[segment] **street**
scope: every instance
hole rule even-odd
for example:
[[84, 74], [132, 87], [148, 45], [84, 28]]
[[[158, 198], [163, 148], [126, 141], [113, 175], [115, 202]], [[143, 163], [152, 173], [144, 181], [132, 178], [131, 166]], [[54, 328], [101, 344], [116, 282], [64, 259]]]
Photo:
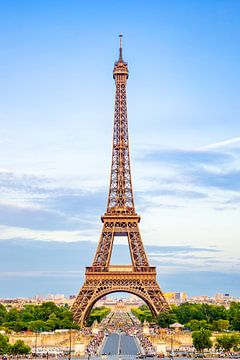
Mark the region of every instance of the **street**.
[[140, 351], [138, 346], [136, 340], [135, 336], [131, 336], [126, 334], [122, 334], [114, 333], [112, 335], [108, 336], [102, 350], [102, 354], [117, 355], [136, 355]]

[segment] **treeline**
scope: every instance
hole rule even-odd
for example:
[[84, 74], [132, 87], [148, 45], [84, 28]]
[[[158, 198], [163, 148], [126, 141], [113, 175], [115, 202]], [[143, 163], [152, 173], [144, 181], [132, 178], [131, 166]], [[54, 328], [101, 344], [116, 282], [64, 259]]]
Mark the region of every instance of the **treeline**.
[[152, 313], [151, 312], [147, 306], [144, 305], [137, 308], [132, 308], [131, 311], [133, 315], [134, 315], [143, 323], [144, 321], [151, 322], [153, 321]]
[[142, 323], [145, 320], [149, 322], [156, 321], [158, 325], [164, 328], [168, 328], [172, 323], [178, 322], [182, 324], [187, 328], [193, 331], [197, 331], [203, 329], [216, 331], [233, 330], [240, 331], [240, 303], [232, 302], [228, 310], [223, 306], [203, 304], [195, 304], [185, 303], [178, 306], [172, 306], [171, 309], [158, 315], [157, 319], [153, 319], [149, 309], [146, 305], [144, 305], [136, 309], [132, 309], [132, 313], [139, 318]]
[[99, 323], [109, 314], [111, 310], [110, 309], [103, 306], [104, 307], [97, 307], [92, 309], [89, 316], [87, 320], [87, 325], [90, 326], [92, 325], [95, 320]]
[[1, 334], [0, 335], [0, 355], [6, 355], [4, 354], [11, 355], [25, 355], [30, 353], [32, 349], [21, 340], [17, 340], [12, 346], [9, 342], [9, 338], [8, 337]]
[[80, 327], [78, 325], [73, 323], [73, 319], [72, 314], [68, 306], [58, 306], [52, 302], [46, 302], [41, 305], [25, 305], [23, 309], [19, 309], [13, 308], [8, 311], [1, 303], [0, 306], [0, 329], [4, 330], [8, 332], [12, 330], [17, 332], [22, 331], [30, 330], [31, 331], [52, 331], [58, 329], [77, 329]]
[[226, 353], [231, 351], [238, 352], [239, 352], [240, 348], [240, 335], [237, 333], [233, 333], [223, 334], [219, 336], [216, 337], [215, 345], [212, 341], [211, 338], [212, 334], [211, 330], [205, 329], [199, 329], [201, 330], [193, 331], [192, 334], [193, 344], [196, 350], [199, 351], [204, 351], [204, 349], [209, 349], [213, 347], [213, 344], [214, 346], [216, 351], [224, 352]]

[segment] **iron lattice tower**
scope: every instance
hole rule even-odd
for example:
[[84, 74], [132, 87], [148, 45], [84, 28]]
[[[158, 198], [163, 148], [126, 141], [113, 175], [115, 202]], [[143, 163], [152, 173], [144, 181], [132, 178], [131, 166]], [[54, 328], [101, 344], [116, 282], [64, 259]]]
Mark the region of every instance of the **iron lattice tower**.
[[[147, 304], [154, 315], [169, 308], [162, 292], [156, 281], [156, 267], [150, 266], [145, 252], [138, 225], [140, 221], [140, 217], [135, 210], [131, 176], [129, 148], [128, 127], [127, 108], [126, 85], [128, 77], [128, 67], [122, 56], [122, 37], [120, 34], [120, 39], [119, 60], [114, 64], [113, 76], [116, 85], [114, 119], [112, 158], [109, 193], [106, 213], [102, 217], [103, 226], [101, 235], [97, 250], [91, 267], [87, 267], [85, 281], [72, 307], [74, 320], [83, 326], [95, 302], [105, 295], [113, 292], [124, 291], [132, 293], [143, 299]], [[132, 265], [110, 265], [114, 236], [127, 236], [131, 257]]]

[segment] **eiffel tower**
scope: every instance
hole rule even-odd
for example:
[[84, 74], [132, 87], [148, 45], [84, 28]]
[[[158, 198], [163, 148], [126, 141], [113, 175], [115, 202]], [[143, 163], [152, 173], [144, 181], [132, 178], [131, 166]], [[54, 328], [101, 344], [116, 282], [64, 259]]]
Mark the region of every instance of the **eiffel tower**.
[[[122, 53], [122, 34], [120, 37], [119, 60], [114, 64], [113, 76], [116, 85], [114, 119], [112, 158], [109, 193], [106, 213], [102, 217], [103, 226], [95, 257], [91, 266], [86, 268], [86, 274], [85, 281], [72, 307], [74, 321], [84, 326], [87, 318], [94, 304], [102, 297], [110, 293], [117, 292], [128, 292], [136, 295], [142, 299], [149, 307], [154, 317], [160, 312], [167, 310], [169, 307], [159, 286], [156, 280], [156, 267], [150, 266], [145, 252], [138, 225], [140, 221], [140, 217], [135, 210], [132, 186], [130, 163], [128, 131], [126, 85], [128, 77], [128, 64], [123, 60]], [[115, 236], [127, 236], [132, 265], [110, 265], [113, 244]]]

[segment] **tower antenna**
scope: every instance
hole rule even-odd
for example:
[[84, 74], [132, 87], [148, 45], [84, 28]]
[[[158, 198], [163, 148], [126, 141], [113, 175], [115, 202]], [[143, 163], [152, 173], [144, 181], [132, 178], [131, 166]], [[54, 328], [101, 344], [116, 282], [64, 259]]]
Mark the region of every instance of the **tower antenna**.
[[122, 39], [123, 35], [121, 33], [119, 36], [120, 41], [119, 54], [119, 60], [122, 60]]

